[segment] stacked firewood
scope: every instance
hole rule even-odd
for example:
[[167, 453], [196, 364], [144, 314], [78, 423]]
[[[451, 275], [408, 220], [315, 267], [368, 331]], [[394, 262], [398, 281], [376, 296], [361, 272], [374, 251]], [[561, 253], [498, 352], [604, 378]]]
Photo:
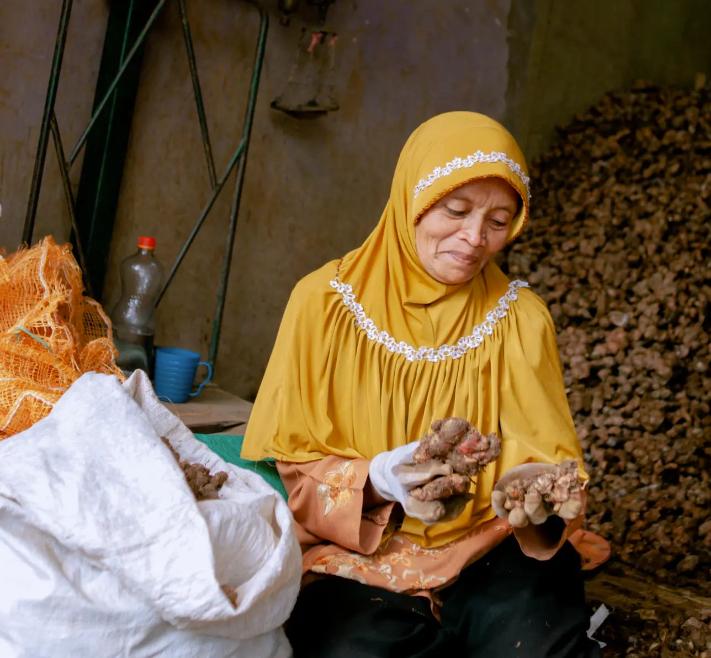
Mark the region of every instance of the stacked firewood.
[[548, 304], [555, 321], [568, 396], [591, 479], [587, 527], [611, 541], [616, 558], [665, 582], [684, 576], [709, 583], [711, 563], [711, 355], [711, 88], [700, 85], [693, 91], [639, 84], [626, 93], [612, 93], [560, 131], [560, 140], [533, 165], [532, 211], [528, 228], [504, 256], [503, 268], [513, 277], [523, 277]]

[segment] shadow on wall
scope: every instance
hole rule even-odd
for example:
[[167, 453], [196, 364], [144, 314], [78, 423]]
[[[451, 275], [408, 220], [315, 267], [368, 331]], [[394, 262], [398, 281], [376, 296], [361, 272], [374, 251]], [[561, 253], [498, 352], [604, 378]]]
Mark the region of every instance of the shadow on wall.
[[[300, 33], [298, 22], [283, 28], [273, 13], [249, 156], [216, 377], [224, 388], [247, 397], [256, 394], [291, 287], [306, 273], [358, 246], [377, 222], [385, 202], [397, 156], [407, 136], [420, 122], [442, 111], [465, 108], [503, 117], [506, 85], [506, 20], [509, 2], [477, 4], [462, 1], [447, 3], [432, 14], [430, 2], [401, 0], [392, 2], [339, 0], [328, 11], [328, 27], [339, 34], [334, 92], [341, 109], [314, 121], [299, 121], [268, 107], [281, 93], [293, 64]], [[156, 235], [157, 253], [166, 265], [172, 262], [208, 195], [208, 180], [177, 9], [172, 3], [148, 40], [114, 235], [104, 302], [116, 298], [118, 262], [133, 249], [138, 234]], [[229, 0], [209, 0], [188, 6], [217, 168], [222, 170], [240, 135], [258, 20], [249, 6]], [[231, 188], [214, 209], [159, 309], [157, 341], [206, 352], [210, 338]], [[481, 62], [473, 71], [470, 62]]]
[[[419, 123], [440, 112], [456, 109], [478, 110], [502, 121], [514, 132], [529, 158], [545, 149], [555, 135], [554, 127], [599, 99], [608, 90], [627, 86], [638, 77], [690, 85], [697, 72], [711, 74], [711, 42], [704, 33], [711, 20], [711, 4], [702, 0], [563, 3], [546, 0], [431, 3], [424, 0], [338, 0], [328, 12], [327, 27], [340, 35], [335, 52], [334, 94], [341, 108], [314, 121], [298, 121], [269, 107], [284, 90], [301, 33], [296, 18], [288, 28], [278, 24], [275, 0], [268, 0], [272, 18], [247, 170], [216, 376], [225, 389], [249, 398], [257, 391], [291, 287], [306, 273], [358, 246], [376, 223], [386, 200], [396, 159], [407, 136]], [[118, 264], [134, 247], [139, 234], [155, 235], [162, 263], [170, 265], [208, 197], [209, 184], [176, 1], [169, 4], [148, 38], [110, 256], [104, 301], [109, 307], [118, 293]], [[23, 0], [4, 0], [0, 12], [2, 35], [0, 97], [0, 201], [3, 205], [0, 241], [12, 250], [20, 239], [60, 7], [49, 12]], [[223, 169], [240, 136], [257, 28], [257, 16], [248, 4], [231, 0], [202, 0], [188, 5], [217, 170]], [[159, 308], [157, 342], [208, 352], [231, 190], [229, 183]], [[57, 107], [58, 120], [69, 144], [75, 140], [89, 117], [107, 15], [107, 4], [75, 0]], [[48, 154], [35, 238], [51, 233], [59, 241], [67, 239], [69, 224], [53, 152]]]
[[[637, 79], [646, 79], [658, 83], [692, 87], [697, 73], [711, 75], [711, 41], [708, 37], [708, 27], [711, 23], [711, 3], [701, 0], [677, 0], [673, 2], [641, 0], [598, 0], [594, 2], [557, 2], [553, 0], [538, 0], [512, 4], [510, 19], [512, 60], [519, 66], [525, 60], [527, 64], [513, 79], [512, 86], [522, 85], [526, 92], [510, 94], [507, 118], [529, 160], [541, 154], [555, 137], [555, 126], [567, 123], [576, 114], [596, 103], [609, 91], [629, 88]], [[524, 43], [532, 25], [531, 13], [535, 13], [535, 24], [528, 49]], [[528, 52], [523, 58], [516, 50]]]
[[[29, 2], [25, 0], [1, 0], [0, 5], [0, 148], [0, 201], [3, 210], [0, 222], [0, 244], [10, 251], [16, 249], [21, 240], [46, 94], [62, 3]], [[90, 116], [108, 13], [108, 3], [102, 2], [75, 0], [72, 12], [56, 106], [56, 113], [64, 138], [66, 148], [78, 139]], [[70, 223], [53, 145], [48, 150], [34, 238], [35, 242], [51, 233], [58, 243], [69, 239]], [[76, 189], [81, 168], [81, 157], [71, 172]]]

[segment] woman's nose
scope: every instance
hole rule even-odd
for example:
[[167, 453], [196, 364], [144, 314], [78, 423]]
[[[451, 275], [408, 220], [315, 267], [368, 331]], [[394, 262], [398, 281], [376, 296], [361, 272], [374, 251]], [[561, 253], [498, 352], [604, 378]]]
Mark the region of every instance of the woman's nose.
[[484, 228], [484, 224], [482, 221], [474, 220], [466, 222], [462, 227], [462, 237], [473, 247], [482, 247], [486, 240], [486, 236]]

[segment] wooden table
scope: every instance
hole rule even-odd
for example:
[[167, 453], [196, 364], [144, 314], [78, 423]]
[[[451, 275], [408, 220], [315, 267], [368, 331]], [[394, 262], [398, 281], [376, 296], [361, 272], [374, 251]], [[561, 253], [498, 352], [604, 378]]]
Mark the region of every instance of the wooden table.
[[178, 404], [163, 402], [164, 406], [180, 418], [192, 432], [204, 434], [233, 434], [240, 435], [244, 434], [253, 404], [221, 389], [218, 385], [210, 383], [204, 387], [200, 395], [182, 404]]

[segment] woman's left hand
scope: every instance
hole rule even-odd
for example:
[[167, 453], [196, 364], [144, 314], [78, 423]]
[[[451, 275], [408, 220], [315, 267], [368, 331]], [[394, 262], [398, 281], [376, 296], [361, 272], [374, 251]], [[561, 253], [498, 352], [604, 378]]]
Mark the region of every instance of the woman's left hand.
[[582, 510], [581, 484], [578, 477], [577, 465], [575, 461], [569, 460], [558, 464], [528, 463], [512, 468], [499, 480], [491, 494], [491, 505], [499, 518], [507, 518], [512, 526], [522, 528], [529, 524], [542, 525], [549, 516], [555, 515], [565, 520], [571, 520], [579, 516]]

